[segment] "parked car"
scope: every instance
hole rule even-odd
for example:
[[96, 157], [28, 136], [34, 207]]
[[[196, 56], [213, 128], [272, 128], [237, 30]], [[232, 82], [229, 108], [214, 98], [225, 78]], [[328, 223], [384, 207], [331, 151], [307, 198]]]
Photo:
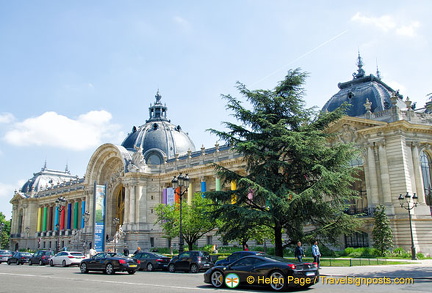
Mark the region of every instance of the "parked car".
[[118, 271], [122, 272], [126, 271], [130, 274], [134, 274], [138, 270], [139, 266], [139, 261], [132, 258], [127, 257], [123, 255], [118, 255], [114, 253], [106, 253], [102, 252], [95, 255], [90, 258], [83, 259], [80, 264], [80, 269], [81, 273], [87, 273], [90, 271], [102, 271], [107, 274], [111, 275]]
[[173, 257], [168, 265], [168, 269], [170, 272], [181, 271], [196, 273], [202, 270], [206, 270], [210, 268], [214, 265], [208, 252], [200, 251], [185, 251], [177, 256]]
[[3, 262], [7, 262], [8, 258], [13, 256], [13, 253], [11, 251], [7, 250], [0, 250], [0, 265]]
[[34, 255], [33, 254], [28, 252], [15, 252], [12, 257], [9, 257], [7, 261], [7, 264], [10, 265], [13, 263], [17, 264], [18, 265], [23, 265], [24, 263], [28, 263], [30, 258]]
[[54, 256], [54, 252], [51, 250], [39, 250], [34, 253], [34, 255], [30, 258], [29, 263], [29, 265], [36, 264], [42, 265], [46, 265], [48, 264], [51, 257]]
[[64, 267], [72, 265], [76, 265], [79, 266], [81, 262], [86, 257], [80, 252], [76, 252], [72, 251], [72, 252], [67, 251], [63, 251], [58, 253], [52, 257], [51, 258], [49, 262], [50, 266], [60, 265]]
[[167, 270], [169, 262], [170, 262], [171, 258], [157, 253], [149, 252], [140, 252], [133, 256], [133, 258], [139, 260], [140, 262], [139, 270], [144, 270], [144, 269], [148, 271], [161, 270]]
[[304, 263], [292, 262], [280, 257], [265, 255], [251, 255], [242, 258], [226, 266], [215, 266], [204, 273], [204, 282], [210, 284], [214, 287], [219, 288], [226, 285], [231, 288], [233, 288], [240, 284], [258, 286], [269, 286], [276, 291], [284, 291], [291, 287], [300, 287], [307, 288], [319, 281], [319, 272], [315, 263]]
[[236, 251], [238, 252], [234, 252], [226, 258], [224, 259], [218, 260], [215, 264], [215, 266], [226, 266], [231, 263], [243, 257], [250, 255], [262, 255], [266, 254], [264, 252], [252, 251]]

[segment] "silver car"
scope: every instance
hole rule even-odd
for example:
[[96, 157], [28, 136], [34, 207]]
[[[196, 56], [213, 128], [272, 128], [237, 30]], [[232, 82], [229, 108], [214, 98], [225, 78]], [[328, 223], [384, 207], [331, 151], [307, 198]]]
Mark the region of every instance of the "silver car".
[[3, 262], [7, 262], [10, 257], [12, 257], [13, 253], [11, 251], [7, 250], [0, 250], [0, 265]]

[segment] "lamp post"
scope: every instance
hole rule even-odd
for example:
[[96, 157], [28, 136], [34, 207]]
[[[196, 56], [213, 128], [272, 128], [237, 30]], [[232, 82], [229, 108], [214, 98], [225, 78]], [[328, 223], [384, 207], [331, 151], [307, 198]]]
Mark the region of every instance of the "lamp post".
[[[180, 221], [179, 230], [179, 253], [182, 253], [184, 250], [184, 240], [183, 236], [182, 217], [182, 200], [183, 196], [187, 191], [190, 178], [189, 179], [188, 174], [184, 175], [183, 176], [181, 172], [177, 177], [175, 175], [171, 182], [175, 191], [179, 196], [180, 200], [180, 214], [179, 223]], [[180, 188], [180, 192], [178, 194], [177, 191], [178, 186]], [[182, 191], [183, 187], [185, 189]]]
[[0, 223], [0, 249], [2, 248], [3, 234], [3, 230], [5, 225], [4, 223]]
[[411, 242], [411, 248], [412, 260], [416, 260], [417, 259], [416, 254], [416, 249], [414, 243], [413, 233], [412, 222], [411, 210], [417, 207], [418, 202], [418, 198], [415, 192], [412, 196], [407, 192], [404, 197], [401, 193], [398, 199], [400, 203], [400, 206], [408, 211], [409, 219], [410, 230]]
[[[60, 213], [65, 209], [66, 203], [66, 199], [62, 196], [58, 198], [57, 198], [55, 202], [58, 212]], [[60, 225], [57, 223], [55, 226], [57, 230], [57, 252], [61, 251], [60, 250]]]
[[[83, 216], [84, 216], [85, 227], [86, 227], [88, 222], [89, 222], [90, 217], [90, 213], [87, 211], [86, 210]], [[86, 255], [87, 246], [87, 242], [86, 237], [87, 239], [86, 235], [87, 237], [87, 231], [85, 231], [84, 236], [83, 249], [84, 247], [84, 254]]]
[[115, 231], [116, 231], [114, 235], [114, 251], [116, 254], [117, 250], [116, 245], [118, 240], [118, 236], [119, 236], [117, 232], [117, 226], [120, 222], [120, 219], [118, 218], [113, 218], [113, 224], [115, 227]]
[[25, 227], [26, 237], [26, 251], [28, 247], [28, 241], [29, 235], [30, 227]]

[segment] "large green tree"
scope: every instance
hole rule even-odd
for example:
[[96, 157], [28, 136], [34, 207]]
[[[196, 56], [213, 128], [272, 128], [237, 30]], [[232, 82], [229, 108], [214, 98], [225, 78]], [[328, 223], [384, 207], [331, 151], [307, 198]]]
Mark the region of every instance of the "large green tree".
[[390, 225], [390, 221], [387, 216], [385, 212], [385, 207], [382, 205], [378, 205], [374, 213], [374, 227], [372, 233], [374, 244], [373, 246], [378, 250], [381, 256], [384, 256], [387, 250], [393, 247], [393, 233]]
[[[329, 143], [332, 134], [326, 132], [326, 127], [340, 118], [345, 113], [343, 108], [329, 113], [319, 113], [313, 108], [305, 108], [303, 85], [308, 74], [297, 69], [289, 71], [285, 78], [272, 90], [248, 90], [242, 83], [237, 83], [237, 88], [248, 104], [244, 106], [242, 101], [230, 95], [222, 96], [228, 101], [227, 106], [239, 123], [231, 122], [224, 123], [228, 130], [222, 131], [213, 129], [209, 130], [233, 147], [236, 151], [244, 156], [247, 174], [243, 175], [216, 165], [216, 170], [225, 183], [235, 180], [238, 188], [233, 191], [223, 191], [207, 192], [206, 196], [218, 203], [218, 207], [214, 214], [225, 219], [231, 218], [233, 224], [231, 232], [241, 234], [252, 225], [270, 227], [273, 232], [276, 255], [282, 256], [284, 245], [309, 238], [319, 237], [324, 240], [335, 242], [341, 233], [348, 233], [359, 227], [355, 217], [345, 214], [346, 203], [352, 198], [351, 186], [354, 181], [355, 170], [349, 164], [355, 153], [353, 146], [347, 144]], [[283, 232], [286, 232], [287, 242], [283, 242]], [[304, 229], [308, 225], [307, 233]]]
[[[216, 219], [211, 217], [211, 213], [214, 209], [214, 207], [211, 200], [200, 195], [202, 194], [197, 194], [191, 199], [191, 204], [187, 204], [183, 198], [182, 207], [182, 228], [184, 240], [188, 245], [189, 250], [193, 250], [193, 244], [205, 234], [216, 228]], [[155, 210], [157, 217], [157, 221], [161, 226], [166, 236], [166, 237], [173, 238], [179, 236], [180, 212], [179, 203], [171, 205], [159, 204]]]
[[10, 230], [10, 226], [11, 222], [6, 220], [6, 219], [5, 215], [1, 212], [0, 213], [0, 249], [9, 248]]

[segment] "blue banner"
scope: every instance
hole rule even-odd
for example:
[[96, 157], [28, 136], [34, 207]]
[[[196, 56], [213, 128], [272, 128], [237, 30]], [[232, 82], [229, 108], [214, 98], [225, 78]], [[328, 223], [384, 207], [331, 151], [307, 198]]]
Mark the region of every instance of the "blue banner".
[[106, 185], [96, 185], [95, 183], [94, 202], [94, 249], [98, 252], [103, 252], [105, 249], [105, 217], [106, 195]]

